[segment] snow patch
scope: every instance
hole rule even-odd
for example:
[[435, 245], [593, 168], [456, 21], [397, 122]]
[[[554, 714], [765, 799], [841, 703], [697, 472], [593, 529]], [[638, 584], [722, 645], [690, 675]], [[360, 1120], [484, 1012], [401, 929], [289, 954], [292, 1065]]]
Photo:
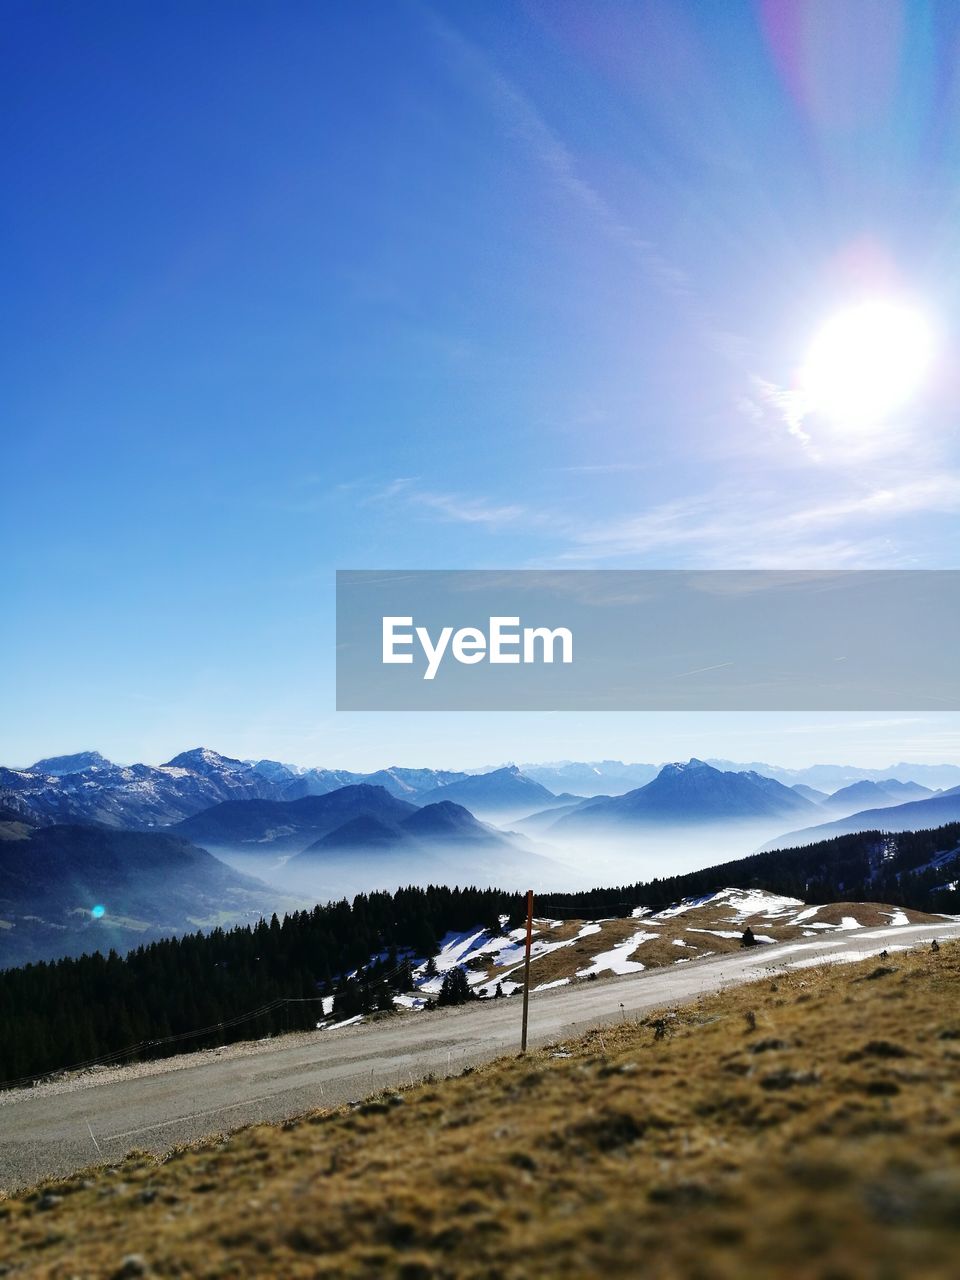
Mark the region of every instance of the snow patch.
[[323, 1030], [332, 1029], [338, 1029], [349, 1026], [358, 1024], [364, 1021], [364, 1014], [359, 1014], [352, 1017], [336, 1023], [325, 1025], [317, 1029]]
[[597, 955], [589, 966], [577, 972], [577, 977], [583, 977], [608, 971], [618, 974], [624, 974], [642, 971], [646, 967], [641, 963], [627, 959], [644, 941], [658, 938], [660, 934], [640, 931], [615, 948]]

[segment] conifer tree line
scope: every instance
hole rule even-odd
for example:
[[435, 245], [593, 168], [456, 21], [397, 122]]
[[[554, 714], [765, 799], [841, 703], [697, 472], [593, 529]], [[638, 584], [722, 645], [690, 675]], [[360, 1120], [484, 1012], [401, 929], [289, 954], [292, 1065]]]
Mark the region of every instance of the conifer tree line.
[[[432, 887], [367, 894], [247, 926], [169, 939], [142, 946], [123, 957], [112, 951], [0, 971], [0, 1084], [105, 1057], [139, 1044], [124, 1060], [153, 1057], [315, 1026], [321, 1015], [321, 997], [332, 996], [334, 1018], [394, 1008], [393, 994], [411, 989], [413, 961], [433, 958], [445, 933], [482, 927], [495, 931], [524, 921], [525, 896], [493, 889]], [[657, 910], [685, 898], [704, 895], [726, 887], [759, 888], [811, 902], [874, 901], [929, 911], [960, 912], [960, 891], [941, 887], [957, 880], [960, 862], [928, 866], [940, 852], [960, 846], [960, 822], [932, 831], [888, 835], [878, 831], [841, 836], [796, 850], [762, 853], [701, 871], [627, 886], [537, 897], [537, 914], [588, 919], [628, 915], [639, 906]], [[447, 977], [437, 1003], [456, 1004], [473, 997], [464, 974], [455, 969]]]
[[[960, 823], [952, 823], [936, 829], [890, 834], [878, 830], [848, 834], [795, 849], [762, 852], [697, 872], [655, 880], [630, 889], [645, 906], [666, 906], [683, 898], [707, 894], [726, 887], [756, 888], [818, 904], [843, 901], [870, 901], [937, 913], [960, 912], [960, 892], [954, 886], [960, 873]], [[943, 852], [956, 851], [952, 862], [929, 866]]]
[[[322, 1017], [321, 997], [333, 995], [333, 1013], [338, 1019], [393, 1006], [393, 993], [411, 989], [411, 961], [434, 956], [445, 933], [484, 926], [498, 932], [502, 915], [515, 924], [524, 916], [523, 896], [490, 889], [430, 887], [369, 894], [245, 926], [153, 942], [121, 957], [114, 951], [0, 971], [0, 1083], [58, 1070], [138, 1045], [142, 1047], [123, 1061], [156, 1057], [311, 1027]], [[167, 1044], [152, 1042], [210, 1027], [209, 1034]], [[276, 1004], [256, 1017], [231, 1026], [222, 1025], [249, 1012]]]

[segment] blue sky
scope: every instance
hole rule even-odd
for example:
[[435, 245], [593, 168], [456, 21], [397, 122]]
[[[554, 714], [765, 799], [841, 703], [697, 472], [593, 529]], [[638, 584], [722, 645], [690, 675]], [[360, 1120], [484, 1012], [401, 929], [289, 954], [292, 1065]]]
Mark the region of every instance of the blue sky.
[[[360, 768], [394, 762], [469, 765], [507, 758], [708, 755], [805, 761], [956, 758], [960, 719], [942, 717], [342, 716], [333, 713], [333, 575], [336, 568], [619, 567], [956, 567], [960, 474], [953, 381], [960, 237], [960, 8], [921, 0], [784, 3], [368, 3], [7, 3], [2, 60], [3, 471], [4, 621], [0, 636], [0, 759], [12, 763], [92, 745], [119, 759], [160, 759], [201, 742], [228, 752]], [[919, 300], [937, 322], [939, 358], [919, 397], [875, 430], [851, 432], [797, 409], [795, 374], [814, 331], [836, 307], [877, 288]]]

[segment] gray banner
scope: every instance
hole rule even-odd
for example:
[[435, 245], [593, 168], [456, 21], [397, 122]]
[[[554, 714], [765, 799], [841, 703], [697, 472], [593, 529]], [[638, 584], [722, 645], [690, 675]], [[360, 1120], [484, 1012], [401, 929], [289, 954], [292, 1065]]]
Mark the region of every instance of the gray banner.
[[960, 624], [960, 571], [390, 571], [340, 571], [337, 575], [337, 706], [339, 710], [960, 710], [960, 676], [955, 655]]

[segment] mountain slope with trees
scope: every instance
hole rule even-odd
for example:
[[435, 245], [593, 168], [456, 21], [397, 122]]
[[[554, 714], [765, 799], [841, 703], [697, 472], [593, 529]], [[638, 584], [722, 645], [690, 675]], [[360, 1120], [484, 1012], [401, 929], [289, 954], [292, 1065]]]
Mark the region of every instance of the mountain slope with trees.
[[55, 956], [78, 955], [86, 951], [126, 950], [142, 941], [239, 920], [254, 920], [285, 900], [276, 890], [233, 869], [180, 836], [165, 833], [120, 831], [87, 825], [56, 825], [35, 827], [25, 822], [0, 823], [0, 968]]
[[[209, 1034], [189, 1040], [194, 1048], [315, 1024], [322, 996], [335, 995], [337, 1014], [391, 1007], [391, 993], [409, 989], [409, 960], [434, 956], [445, 933], [482, 927], [497, 932], [503, 916], [508, 928], [518, 925], [525, 911], [524, 895], [493, 890], [429, 887], [368, 894], [248, 926], [166, 940], [142, 947], [126, 957], [94, 955], [0, 972], [0, 1005], [11, 1033], [0, 1039], [0, 1081], [56, 1069], [134, 1045], [210, 1026]], [[879, 831], [852, 835], [786, 852], [767, 852], [688, 874], [620, 887], [550, 895], [542, 909], [583, 920], [629, 915], [638, 907], [660, 910], [684, 899], [714, 893], [732, 885], [761, 889], [810, 902], [873, 901], [930, 911], [960, 912], [960, 823], [942, 829], [890, 836]], [[278, 1000], [301, 1000], [305, 1003], [266, 1009], [260, 1017], [230, 1028], [230, 1020]], [[161, 1056], [185, 1047], [143, 1044], [141, 1055]]]

